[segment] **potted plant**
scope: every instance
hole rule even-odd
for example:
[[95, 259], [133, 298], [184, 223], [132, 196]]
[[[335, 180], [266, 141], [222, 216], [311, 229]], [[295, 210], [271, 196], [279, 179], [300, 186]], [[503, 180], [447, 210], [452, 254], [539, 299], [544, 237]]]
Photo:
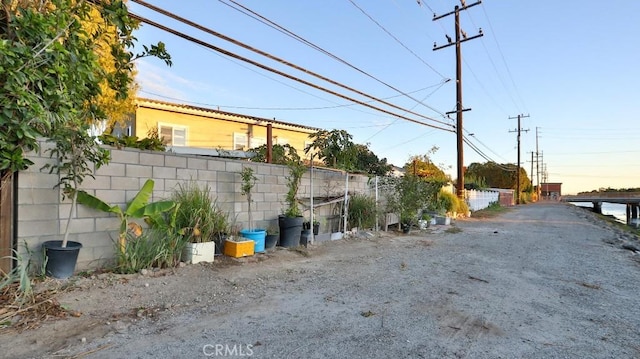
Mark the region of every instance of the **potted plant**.
[[231, 233], [228, 237], [225, 242], [224, 249], [224, 254], [231, 257], [237, 258], [254, 255], [255, 251], [255, 241], [245, 238], [240, 235], [240, 231], [235, 226]]
[[143, 231], [142, 226], [131, 219], [143, 219], [148, 218], [157, 219], [160, 214], [172, 210], [176, 205], [175, 201], [166, 200], [149, 203], [149, 200], [153, 192], [154, 184], [154, 180], [148, 179], [139, 191], [130, 202], [128, 202], [124, 210], [118, 205], [110, 205], [98, 198], [84, 191], [77, 191], [77, 201], [81, 204], [93, 209], [109, 213], [116, 214], [120, 222], [119, 232], [117, 244], [119, 263], [122, 266], [124, 262], [137, 259], [130, 257], [136, 253], [130, 253], [126, 250], [129, 248], [129, 241], [134, 241], [142, 235]]
[[42, 244], [46, 263], [44, 272], [49, 276], [62, 279], [70, 277], [75, 270], [79, 252], [82, 247], [81, 243], [69, 240], [70, 225], [72, 220], [78, 199], [78, 189], [87, 175], [94, 178], [92, 169], [88, 163], [92, 163], [96, 169], [109, 162], [110, 154], [108, 150], [100, 147], [93, 136], [89, 135], [89, 125], [78, 119], [52, 128], [50, 140], [55, 142], [55, 146], [49, 150], [52, 158], [56, 158], [56, 163], [44, 165], [43, 169], [49, 169], [49, 173], [56, 173], [59, 177], [59, 181], [54, 188], [61, 188], [63, 199], [70, 198], [71, 202], [62, 240], [47, 241]]
[[209, 185], [199, 186], [195, 181], [189, 181], [183, 184], [179, 184], [170, 198], [177, 203], [176, 228], [184, 243], [184, 249], [182, 253], [182, 261], [194, 263], [203, 262], [213, 262], [217, 247], [221, 247], [220, 234], [226, 232], [228, 227], [228, 215], [221, 210], [212, 196]]
[[294, 157], [289, 159], [287, 165], [290, 172], [286, 178], [288, 189], [285, 199], [287, 206], [283, 215], [279, 216], [280, 240], [280, 246], [287, 247], [297, 247], [300, 243], [300, 239], [302, 231], [303, 219], [302, 214], [297, 201], [297, 195], [302, 177], [306, 169], [299, 157]]
[[318, 235], [319, 231], [320, 222], [314, 219], [313, 224], [313, 226], [312, 226], [310, 221], [304, 221], [303, 224], [303, 231], [305, 230], [309, 230], [313, 229], [313, 233], [314, 235]]
[[240, 231], [241, 236], [255, 241], [255, 247], [254, 252], [257, 253], [264, 252], [265, 246], [265, 242], [266, 230], [262, 229], [254, 229], [251, 206], [253, 201], [252, 196], [252, 190], [258, 178], [254, 174], [253, 168], [248, 167], [244, 167], [241, 173], [242, 184], [241, 187], [241, 194], [246, 196], [248, 204], [248, 220], [249, 228]]
[[431, 222], [431, 216], [425, 211], [422, 212], [421, 217], [418, 221], [418, 225], [421, 230], [423, 230], [429, 227]]
[[448, 192], [444, 191], [440, 191], [438, 195], [437, 204], [439, 215], [436, 216], [436, 223], [439, 225], [450, 225], [451, 218], [448, 214], [452, 212], [456, 208], [458, 200], [455, 194]]
[[409, 233], [412, 226], [415, 222], [416, 216], [413, 214], [409, 212], [403, 212], [405, 213], [401, 213], [400, 219], [402, 232], [406, 234]]
[[275, 247], [279, 239], [279, 227], [274, 225], [272, 225], [267, 228], [267, 233], [265, 239], [265, 249], [269, 249]]

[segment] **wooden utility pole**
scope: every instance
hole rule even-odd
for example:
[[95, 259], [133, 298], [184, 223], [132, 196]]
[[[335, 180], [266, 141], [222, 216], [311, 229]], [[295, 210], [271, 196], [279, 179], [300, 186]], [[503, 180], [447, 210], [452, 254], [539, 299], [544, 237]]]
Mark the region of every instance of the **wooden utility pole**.
[[533, 187], [533, 180], [534, 158], [534, 153], [532, 150], [531, 155], [531, 170], [530, 174], [531, 178], [531, 184]]
[[509, 117], [509, 119], [513, 119], [517, 118], [518, 121], [517, 126], [517, 130], [508, 132], [517, 132], [517, 162], [516, 185], [516, 204], [520, 204], [520, 167], [521, 161], [520, 157], [521, 137], [521, 132], [527, 132], [530, 130], [523, 130], [521, 127], [521, 118], [526, 118], [531, 116], [527, 115], [519, 115], [516, 117]]
[[537, 171], [536, 175], [537, 185], [537, 190], [536, 188], [538, 199], [540, 199], [540, 193], [541, 195], [540, 186], [540, 162], [539, 141], [539, 131], [538, 131], [540, 127], [536, 127], [536, 171]]
[[[455, 113], [457, 114], [456, 123], [457, 147], [457, 196], [464, 199], [464, 182], [463, 129], [463, 111], [467, 111], [471, 109], [464, 109], [462, 103], [462, 68], [461, 43], [470, 40], [483, 36], [481, 27], [478, 34], [470, 37], [465, 32], [461, 30], [459, 17], [460, 11], [466, 10], [471, 7], [481, 4], [481, 0], [467, 6], [464, 0], [461, 0], [462, 7], [455, 6], [454, 11], [438, 16], [434, 13], [433, 22], [450, 15], [454, 15], [455, 21], [455, 41], [452, 41], [451, 37], [445, 35], [449, 44], [438, 46], [434, 43], [433, 51], [439, 50], [451, 46], [455, 45], [456, 49], [456, 109]], [[449, 111], [447, 114], [454, 113]]]

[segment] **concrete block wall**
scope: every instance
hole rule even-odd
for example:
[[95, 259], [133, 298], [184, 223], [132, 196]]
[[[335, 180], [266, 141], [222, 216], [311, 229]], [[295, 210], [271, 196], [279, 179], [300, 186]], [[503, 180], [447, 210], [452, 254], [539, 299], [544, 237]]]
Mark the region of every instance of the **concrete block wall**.
[[[134, 197], [147, 179], [153, 179], [155, 184], [151, 202], [169, 198], [174, 190], [188, 181], [195, 181], [201, 186], [208, 185], [219, 207], [229, 213], [230, 221], [240, 228], [246, 228], [248, 224], [248, 202], [240, 192], [241, 181], [240, 172], [244, 166], [252, 167], [258, 179], [253, 194], [252, 213], [256, 228], [266, 228], [270, 225], [277, 225], [277, 218], [285, 209], [284, 197], [287, 191], [286, 178], [288, 171], [287, 166], [255, 163], [237, 160], [175, 154], [171, 153], [109, 148], [111, 152], [111, 162], [94, 172], [95, 179], [87, 177], [80, 188], [111, 204], [124, 205]], [[71, 204], [69, 199], [62, 200], [61, 190], [53, 187], [58, 183], [58, 176], [40, 170], [42, 166], [53, 161], [46, 150], [52, 145], [43, 141], [38, 153], [32, 153], [28, 156], [35, 164], [18, 175], [18, 240], [20, 253], [26, 254], [27, 250], [36, 255], [36, 261], [41, 258], [41, 244], [48, 240], [62, 240]], [[115, 216], [77, 205], [71, 222], [69, 239], [83, 244], [78, 261], [78, 270], [100, 267], [113, 262], [119, 222]], [[346, 173], [338, 171], [314, 169], [314, 197], [344, 195]], [[349, 179], [349, 192], [354, 193], [369, 193], [366, 176], [350, 174]], [[304, 201], [311, 193], [309, 170], [303, 177], [298, 197]], [[331, 215], [331, 207], [317, 208], [317, 219]], [[304, 216], [310, 217], [308, 210]]]

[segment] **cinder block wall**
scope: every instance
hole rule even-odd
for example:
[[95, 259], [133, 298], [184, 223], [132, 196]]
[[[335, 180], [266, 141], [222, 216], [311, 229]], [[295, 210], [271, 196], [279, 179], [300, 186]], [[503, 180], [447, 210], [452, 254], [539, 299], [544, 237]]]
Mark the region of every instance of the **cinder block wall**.
[[[277, 225], [277, 218], [285, 209], [284, 197], [287, 191], [286, 178], [288, 171], [287, 166], [253, 163], [244, 161], [126, 149], [120, 150], [111, 147], [111, 162], [95, 171], [95, 179], [87, 177], [80, 188], [111, 204], [124, 205], [134, 197], [147, 179], [153, 179], [156, 183], [151, 201], [169, 198], [178, 185], [190, 181], [209, 186], [220, 208], [229, 213], [230, 220], [240, 228], [246, 228], [248, 219], [248, 204], [245, 196], [240, 193], [241, 182], [240, 173], [244, 165], [253, 168], [258, 179], [253, 194], [252, 213], [256, 228], [266, 228], [270, 225]], [[69, 199], [62, 200], [61, 191], [53, 188], [58, 182], [58, 176], [40, 170], [46, 163], [52, 163], [47, 150], [52, 145], [43, 141], [38, 153], [32, 153], [28, 156], [35, 164], [18, 175], [18, 244], [20, 253], [25, 257], [28, 251], [35, 255], [36, 262], [41, 259], [41, 243], [50, 240], [62, 240], [71, 204]], [[81, 242], [83, 246], [78, 259], [78, 270], [100, 267], [113, 261], [119, 223], [115, 216], [77, 205], [71, 224], [69, 240]], [[345, 194], [345, 172], [314, 168], [313, 192], [316, 203]], [[311, 191], [311, 178], [309, 171], [303, 177], [298, 196], [303, 204], [305, 218], [309, 218], [308, 204]], [[349, 174], [349, 193], [370, 193], [367, 176]], [[329, 231], [325, 218], [337, 212], [336, 204], [316, 207], [315, 217], [322, 223], [321, 232]]]

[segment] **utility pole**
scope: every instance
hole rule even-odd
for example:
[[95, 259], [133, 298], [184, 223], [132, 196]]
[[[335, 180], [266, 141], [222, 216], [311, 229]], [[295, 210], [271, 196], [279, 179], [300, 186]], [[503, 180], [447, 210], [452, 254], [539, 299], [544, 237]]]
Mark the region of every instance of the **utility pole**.
[[517, 118], [518, 121], [517, 126], [517, 130], [508, 132], [517, 132], [517, 162], [516, 185], [516, 204], [520, 204], [520, 162], [521, 164], [520, 156], [521, 136], [521, 132], [527, 132], [530, 130], [523, 130], [521, 127], [521, 118], [526, 118], [530, 115], [519, 115], [516, 117], [509, 117], [509, 119], [513, 119]]
[[531, 173], [530, 171], [531, 179], [531, 183], [533, 186], [533, 177], [534, 161], [534, 153], [532, 150], [531, 155]]
[[[457, 116], [456, 121], [457, 149], [457, 196], [464, 199], [464, 182], [463, 129], [463, 111], [467, 111], [471, 109], [463, 109], [462, 100], [462, 68], [461, 43], [470, 40], [484, 36], [480, 27], [478, 35], [467, 37], [467, 33], [460, 29], [460, 22], [459, 17], [460, 11], [466, 10], [471, 7], [481, 4], [481, 0], [467, 6], [464, 0], [460, 0], [462, 7], [455, 5], [454, 11], [438, 16], [434, 13], [433, 21], [441, 19], [450, 15], [455, 15], [455, 41], [452, 41], [451, 36], [445, 35], [449, 44], [439, 46], [434, 42], [433, 52], [451, 46], [455, 45], [456, 49], [456, 111]], [[447, 114], [454, 113], [449, 111]]]
[[539, 131], [540, 127], [536, 127], [536, 167], [537, 175], [536, 173], [537, 185], [537, 189], [536, 189], [538, 200], [540, 197], [541, 192], [540, 189], [540, 163], [539, 159], [540, 155], [539, 148]]

